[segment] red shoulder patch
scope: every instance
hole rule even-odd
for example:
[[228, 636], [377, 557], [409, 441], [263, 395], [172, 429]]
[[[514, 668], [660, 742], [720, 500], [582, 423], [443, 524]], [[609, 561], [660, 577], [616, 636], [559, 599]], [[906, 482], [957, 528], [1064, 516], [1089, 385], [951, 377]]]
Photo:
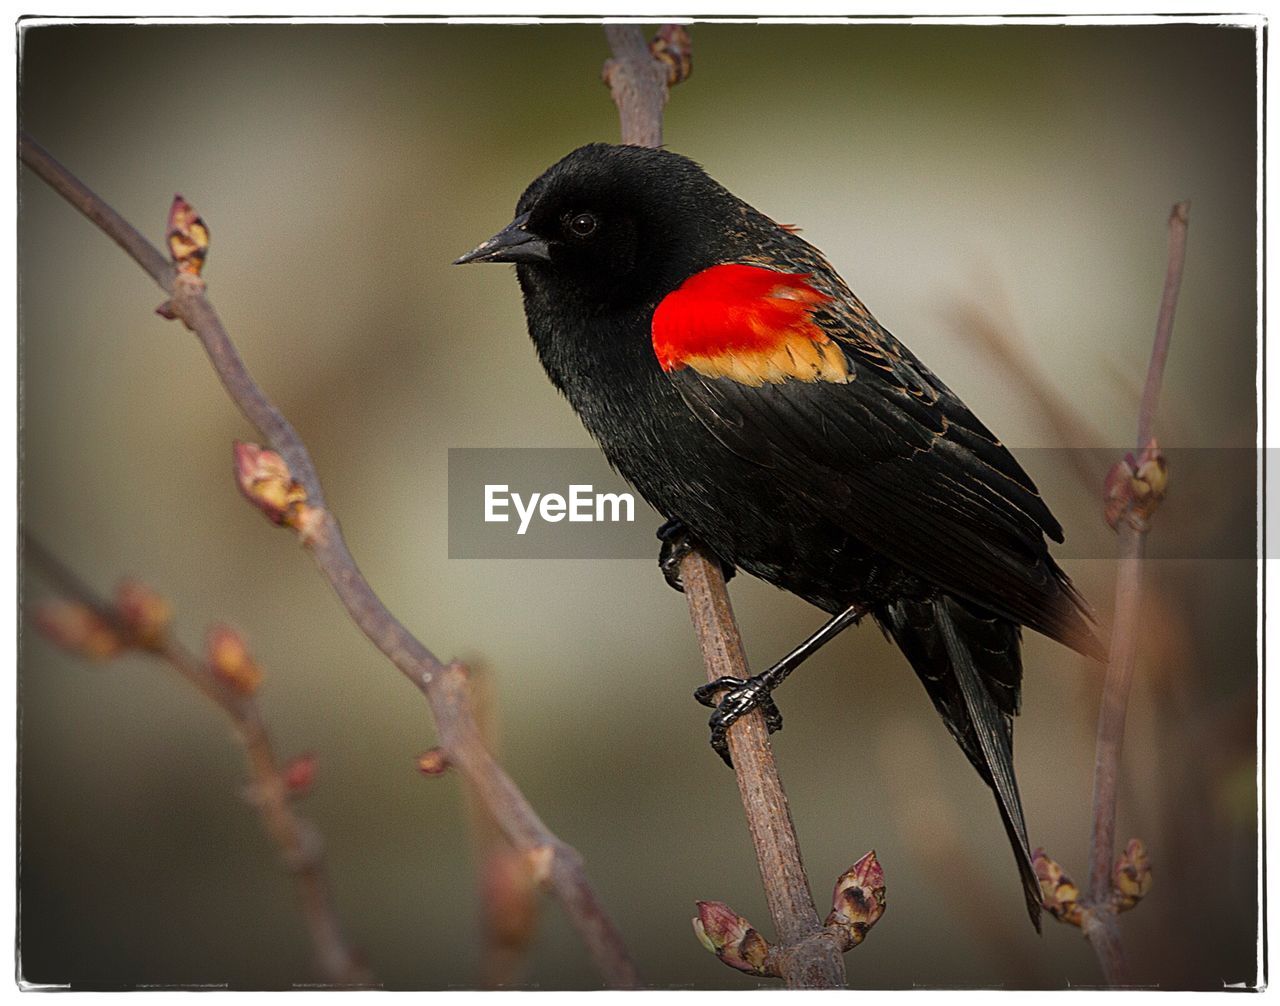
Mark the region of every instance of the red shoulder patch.
[[728, 264], [715, 266], [694, 275], [660, 302], [652, 318], [652, 344], [661, 367], [667, 371], [690, 367], [707, 376], [727, 377], [752, 385], [790, 380], [846, 382], [849, 378], [844, 354], [810, 318], [814, 309], [832, 298], [809, 285], [809, 275], [783, 273], [756, 266]]

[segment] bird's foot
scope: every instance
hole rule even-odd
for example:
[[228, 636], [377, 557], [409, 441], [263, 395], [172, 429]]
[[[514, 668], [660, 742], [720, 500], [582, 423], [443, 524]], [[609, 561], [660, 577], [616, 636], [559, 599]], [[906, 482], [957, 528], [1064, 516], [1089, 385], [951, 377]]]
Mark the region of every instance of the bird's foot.
[[[683, 593], [684, 587], [679, 574], [679, 568], [682, 560], [697, 547], [707, 548], [694, 539], [683, 521], [677, 518], [666, 521], [657, 531], [657, 536], [662, 543], [658, 563], [665, 580], [674, 589]], [[719, 559], [725, 581], [729, 581], [736, 571], [733, 565]]]
[[[769, 734], [781, 729], [783, 724], [782, 716], [772, 698], [772, 691], [776, 682], [768, 671], [750, 678], [722, 677], [696, 689], [694, 695], [698, 702], [714, 709], [709, 721], [711, 746], [731, 768], [732, 762], [727, 741], [727, 732], [730, 726], [743, 716], [757, 709], [762, 713]], [[718, 692], [726, 692], [718, 701], [715, 697]]]

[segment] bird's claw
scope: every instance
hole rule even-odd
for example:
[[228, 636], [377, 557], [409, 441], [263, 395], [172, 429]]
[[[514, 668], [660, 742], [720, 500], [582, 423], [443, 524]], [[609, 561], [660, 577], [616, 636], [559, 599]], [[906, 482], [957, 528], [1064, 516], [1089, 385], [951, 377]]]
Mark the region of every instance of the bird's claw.
[[659, 567], [668, 585], [677, 591], [683, 593], [684, 587], [679, 572], [681, 562], [693, 549], [694, 545], [685, 532], [681, 532], [668, 538], [663, 538], [658, 561]]
[[[681, 561], [700, 544], [693, 539], [683, 521], [672, 518], [661, 525], [657, 532], [657, 536], [662, 542], [658, 561], [659, 567], [668, 585], [679, 592], [684, 593], [684, 588], [679, 572]], [[729, 581], [736, 571], [733, 565], [720, 561], [725, 581]]]
[[[722, 677], [696, 689], [694, 695], [698, 702], [714, 709], [709, 721], [712, 747], [731, 768], [732, 762], [727, 741], [727, 732], [730, 726], [743, 716], [757, 709], [763, 714], [768, 733], [772, 734], [783, 727], [782, 716], [772, 698], [771, 689], [762, 677], [743, 679], [735, 677]], [[726, 692], [718, 701], [714, 696], [719, 692]]]

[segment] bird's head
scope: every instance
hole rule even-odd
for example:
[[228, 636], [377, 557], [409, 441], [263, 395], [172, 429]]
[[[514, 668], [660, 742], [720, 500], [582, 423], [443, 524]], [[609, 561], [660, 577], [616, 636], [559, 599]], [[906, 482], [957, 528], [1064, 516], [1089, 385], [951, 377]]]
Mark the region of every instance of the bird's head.
[[516, 263], [523, 286], [554, 290], [557, 296], [603, 307], [645, 303], [660, 297], [689, 276], [723, 256], [725, 235], [743, 205], [688, 158], [668, 151], [632, 146], [593, 144], [574, 150], [535, 180], [519, 199], [514, 220], [500, 232], [457, 260], [455, 264], [478, 262]]

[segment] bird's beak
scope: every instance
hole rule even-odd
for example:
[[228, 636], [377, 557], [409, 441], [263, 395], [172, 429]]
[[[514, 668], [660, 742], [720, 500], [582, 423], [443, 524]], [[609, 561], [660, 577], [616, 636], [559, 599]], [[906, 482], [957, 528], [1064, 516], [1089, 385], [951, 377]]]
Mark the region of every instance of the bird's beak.
[[498, 263], [515, 262], [549, 262], [551, 257], [548, 245], [545, 241], [526, 229], [529, 221], [529, 213], [519, 216], [500, 232], [454, 261], [455, 265], [477, 262], [494, 262]]

